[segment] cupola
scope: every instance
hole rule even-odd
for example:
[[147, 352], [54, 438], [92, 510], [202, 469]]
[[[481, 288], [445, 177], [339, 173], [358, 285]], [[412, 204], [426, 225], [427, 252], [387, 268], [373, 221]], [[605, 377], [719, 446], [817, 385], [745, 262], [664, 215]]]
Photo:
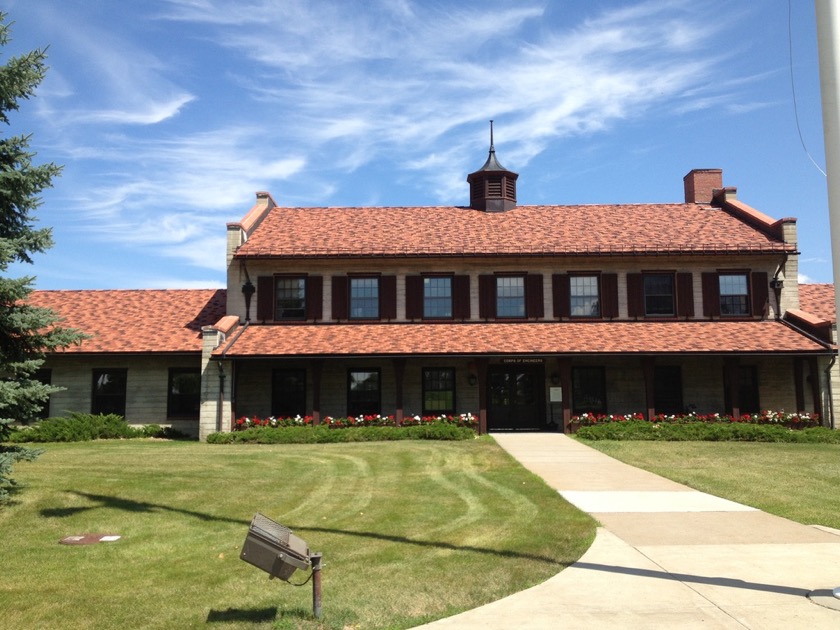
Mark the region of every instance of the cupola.
[[519, 175], [506, 169], [498, 162], [495, 153], [493, 135], [493, 121], [490, 120], [490, 146], [488, 158], [483, 166], [478, 170], [468, 175], [467, 180], [470, 185], [470, 207], [474, 209], [489, 212], [502, 212], [510, 210], [516, 207], [516, 182]]

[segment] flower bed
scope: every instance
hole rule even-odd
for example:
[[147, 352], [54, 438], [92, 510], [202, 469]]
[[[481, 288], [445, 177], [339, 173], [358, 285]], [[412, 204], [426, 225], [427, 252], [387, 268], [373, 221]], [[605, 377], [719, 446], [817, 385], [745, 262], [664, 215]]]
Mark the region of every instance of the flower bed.
[[[656, 423], [682, 424], [697, 423], [721, 423], [730, 424], [735, 423], [784, 426], [790, 428], [811, 428], [821, 426], [819, 414], [799, 413], [792, 413], [781, 411], [771, 411], [767, 410], [756, 414], [745, 414], [738, 417], [719, 414], [693, 414], [669, 415], [657, 414], [651, 422]], [[580, 426], [592, 426], [613, 423], [643, 421], [648, 420], [643, 414], [637, 413], [621, 415], [613, 414], [595, 414], [585, 413], [571, 418], [571, 422]]]
[[[362, 415], [354, 417], [326, 417], [320, 422], [324, 426], [337, 429], [354, 427], [377, 426], [425, 426], [437, 424], [441, 424], [478, 429], [478, 417], [470, 413], [465, 414], [429, 416], [409, 415], [404, 417], [402, 423], [398, 425], [394, 416], [370, 415]], [[238, 418], [234, 423], [233, 430], [240, 431], [257, 427], [269, 427], [276, 428], [313, 426], [313, 418], [309, 416], [298, 416], [288, 418], [277, 418], [272, 416], [264, 418], [252, 416]]]

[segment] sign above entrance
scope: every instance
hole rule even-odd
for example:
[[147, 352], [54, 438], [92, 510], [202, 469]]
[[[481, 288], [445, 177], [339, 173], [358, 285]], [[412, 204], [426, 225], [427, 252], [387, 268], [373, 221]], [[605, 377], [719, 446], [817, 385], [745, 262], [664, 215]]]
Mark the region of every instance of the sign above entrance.
[[542, 364], [546, 361], [542, 358], [521, 357], [519, 358], [503, 358], [500, 363], [507, 364]]

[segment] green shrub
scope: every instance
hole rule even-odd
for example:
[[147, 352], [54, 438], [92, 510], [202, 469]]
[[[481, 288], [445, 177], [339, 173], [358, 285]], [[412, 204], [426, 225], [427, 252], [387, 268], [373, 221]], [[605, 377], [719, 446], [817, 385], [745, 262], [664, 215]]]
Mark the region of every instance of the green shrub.
[[679, 441], [727, 441], [840, 443], [840, 431], [820, 427], [801, 429], [791, 429], [784, 426], [741, 423], [711, 423], [701, 422], [676, 424], [633, 420], [632, 421], [612, 422], [581, 427], [576, 433], [579, 438], [590, 440], [634, 440]]
[[207, 442], [213, 444], [250, 443], [271, 444], [279, 443], [290, 444], [302, 444], [404, 440], [408, 439], [417, 440], [460, 440], [473, 439], [476, 434], [471, 428], [457, 426], [445, 423], [434, 423], [418, 426], [367, 426], [335, 429], [324, 425], [314, 426], [267, 427], [262, 426], [226, 433], [212, 433], [207, 438]]
[[90, 414], [74, 412], [68, 416], [48, 418], [32, 426], [19, 428], [10, 434], [9, 441], [14, 443], [35, 442], [74, 442], [101, 439], [121, 439], [151, 437], [174, 439], [186, 437], [181, 433], [168, 427], [152, 424], [141, 427], [133, 427], [126, 423], [122, 416], [115, 414]]

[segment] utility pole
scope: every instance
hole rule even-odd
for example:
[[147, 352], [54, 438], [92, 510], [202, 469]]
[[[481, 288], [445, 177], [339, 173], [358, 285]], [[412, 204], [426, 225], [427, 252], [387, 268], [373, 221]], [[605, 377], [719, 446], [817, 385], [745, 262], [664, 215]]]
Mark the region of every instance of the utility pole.
[[[825, 150], [831, 245], [835, 294], [835, 313], [840, 316], [840, 236], [840, 85], [838, 81], [838, 72], [840, 68], [840, 46], [838, 46], [838, 34], [840, 34], [840, 0], [815, 0], [821, 93], [822, 101], [824, 139]], [[840, 599], [840, 586], [832, 590], [834, 597]]]

